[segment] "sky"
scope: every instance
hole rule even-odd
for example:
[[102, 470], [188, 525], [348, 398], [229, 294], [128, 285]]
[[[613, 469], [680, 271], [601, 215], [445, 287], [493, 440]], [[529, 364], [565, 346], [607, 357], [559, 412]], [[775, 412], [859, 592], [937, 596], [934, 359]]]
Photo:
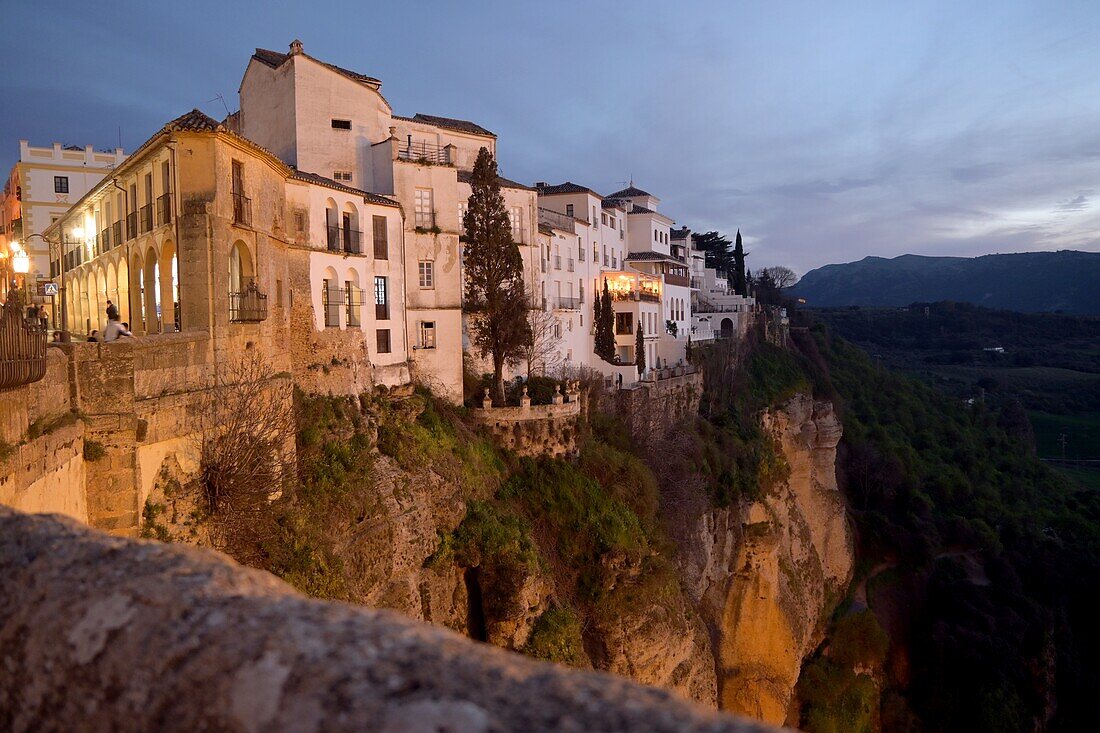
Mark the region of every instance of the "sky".
[[397, 114], [427, 113], [473, 120], [497, 133], [501, 174], [523, 182], [571, 180], [609, 194], [630, 182], [661, 198], [660, 210], [694, 231], [742, 229], [751, 268], [785, 264], [800, 274], [824, 264], [907, 253], [970, 256], [998, 252], [1100, 248], [1100, 2], [815, 1], [603, 2], [310, 2], [31, 2], [4, 0], [5, 43], [0, 45], [0, 166], [7, 171], [18, 157], [18, 140], [134, 149], [169, 120], [195, 107], [219, 118], [237, 108], [237, 88], [255, 46], [283, 51], [297, 37], [314, 57], [382, 79], [383, 92]]

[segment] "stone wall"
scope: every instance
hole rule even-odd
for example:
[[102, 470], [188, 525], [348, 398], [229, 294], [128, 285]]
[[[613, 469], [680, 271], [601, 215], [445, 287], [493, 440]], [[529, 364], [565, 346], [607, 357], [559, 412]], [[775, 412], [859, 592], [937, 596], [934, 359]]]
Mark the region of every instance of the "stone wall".
[[697, 415], [703, 390], [702, 373], [684, 373], [683, 367], [671, 371], [676, 375], [665, 378], [641, 381], [630, 387], [610, 393], [611, 406], [627, 425], [633, 438], [638, 442], [648, 445], [661, 438], [673, 427], [686, 418], [693, 418]]
[[574, 671], [521, 657], [391, 613], [305, 599], [267, 573], [242, 568], [217, 553], [176, 546], [112, 538], [61, 518], [26, 515], [0, 506], [0, 666], [0, 730], [198, 731], [444, 731], [631, 731], [706, 732], [775, 730], [752, 722], [703, 710], [672, 694], [607, 675]]
[[516, 407], [494, 407], [474, 409], [469, 413], [475, 421], [485, 426], [498, 444], [523, 456], [573, 457], [578, 451], [578, 435], [583, 414], [579, 393], [571, 392], [569, 402], [545, 405], [527, 405]]

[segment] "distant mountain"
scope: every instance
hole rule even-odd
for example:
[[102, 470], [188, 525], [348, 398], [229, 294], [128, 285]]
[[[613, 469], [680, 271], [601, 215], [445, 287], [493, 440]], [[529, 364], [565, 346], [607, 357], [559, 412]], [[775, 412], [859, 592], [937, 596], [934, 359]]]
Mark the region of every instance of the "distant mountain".
[[974, 258], [904, 255], [890, 259], [870, 256], [856, 262], [829, 265], [810, 271], [791, 291], [794, 296], [805, 298], [809, 307], [831, 307], [857, 305], [876, 306], [903, 306], [915, 302], [944, 301], [968, 302], [987, 307], [1026, 312], [1045, 312], [1060, 311], [1072, 314], [1100, 314], [1100, 253], [1061, 251], [988, 255]]

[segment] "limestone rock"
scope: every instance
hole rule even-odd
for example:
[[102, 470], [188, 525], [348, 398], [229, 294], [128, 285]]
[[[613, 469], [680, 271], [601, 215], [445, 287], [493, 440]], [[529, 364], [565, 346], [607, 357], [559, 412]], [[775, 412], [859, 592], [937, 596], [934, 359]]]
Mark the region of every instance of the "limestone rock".
[[568, 670], [466, 640], [453, 633], [393, 613], [305, 599], [268, 573], [242, 568], [220, 554], [188, 547], [113, 538], [56, 516], [30, 516], [0, 506], [0, 731], [29, 731], [300, 731], [553, 731], [765, 731], [766, 726], [710, 712], [668, 692], [648, 688], [608, 675]]

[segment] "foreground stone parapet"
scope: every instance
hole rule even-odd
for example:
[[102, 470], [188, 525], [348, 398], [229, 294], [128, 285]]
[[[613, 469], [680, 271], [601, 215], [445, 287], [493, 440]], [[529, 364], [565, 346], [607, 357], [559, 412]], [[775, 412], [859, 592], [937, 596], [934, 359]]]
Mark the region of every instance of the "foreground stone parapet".
[[455, 634], [387, 612], [306, 599], [270, 574], [240, 567], [220, 554], [185, 547], [113, 538], [56, 516], [28, 515], [0, 506], [0, 731], [295, 731], [476, 732], [503, 731], [764, 731], [772, 728], [706, 711], [668, 693], [602, 674], [572, 671], [471, 642]]

